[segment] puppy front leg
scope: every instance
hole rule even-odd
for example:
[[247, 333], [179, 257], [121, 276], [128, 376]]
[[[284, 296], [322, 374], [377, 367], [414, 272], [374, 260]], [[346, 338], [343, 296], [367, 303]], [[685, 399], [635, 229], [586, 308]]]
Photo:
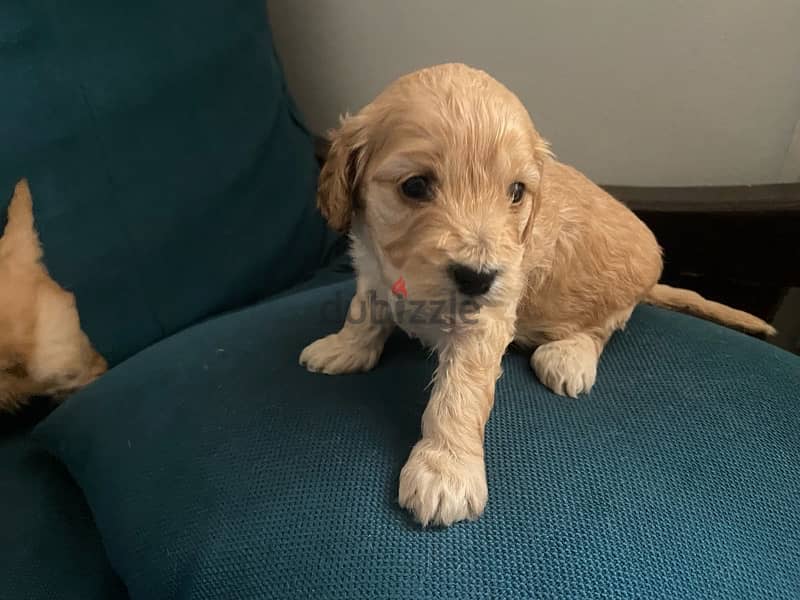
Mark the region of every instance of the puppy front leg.
[[310, 344], [302, 352], [298, 361], [310, 371], [331, 374], [338, 374], [367, 371], [373, 368], [381, 354], [386, 340], [394, 327], [394, 323], [390, 315], [387, 302], [377, 298], [375, 292], [368, 290], [365, 282], [359, 280], [356, 293], [351, 302], [345, 323], [339, 332], [322, 338]]
[[476, 519], [483, 512], [488, 496], [483, 447], [484, 428], [493, 404], [495, 383], [501, 372], [500, 362], [511, 336], [496, 332], [492, 335], [474, 333], [454, 336], [440, 350], [438, 367], [431, 396], [422, 419], [422, 438], [417, 442], [400, 474], [399, 489], [399, 504], [409, 510], [422, 525], [448, 525], [464, 519]]

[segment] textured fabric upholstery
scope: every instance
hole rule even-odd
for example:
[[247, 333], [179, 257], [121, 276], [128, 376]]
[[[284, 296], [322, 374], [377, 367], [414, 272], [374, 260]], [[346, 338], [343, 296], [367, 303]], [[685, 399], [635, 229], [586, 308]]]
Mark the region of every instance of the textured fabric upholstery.
[[800, 360], [769, 345], [697, 319], [649, 307], [638, 308], [627, 330], [615, 336], [602, 357], [598, 382], [590, 395], [574, 401], [553, 395], [535, 380], [525, 355], [508, 353], [485, 439], [490, 501], [482, 519], [443, 530], [420, 530], [396, 504], [397, 475], [416, 439], [435, 360], [401, 334], [391, 338], [379, 365], [371, 373], [333, 377], [308, 373], [296, 361], [304, 344], [338, 328], [353, 286], [348, 282], [289, 295], [191, 328], [137, 355], [69, 401], [37, 429], [37, 436], [64, 462], [86, 494], [112, 562], [134, 598], [316, 598], [320, 599], [441, 598], [671, 598], [797, 599], [800, 595]]

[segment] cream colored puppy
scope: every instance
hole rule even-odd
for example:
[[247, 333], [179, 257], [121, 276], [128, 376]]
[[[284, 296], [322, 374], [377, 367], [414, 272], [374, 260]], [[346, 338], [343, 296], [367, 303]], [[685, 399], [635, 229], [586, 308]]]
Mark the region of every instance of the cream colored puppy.
[[8, 220], [0, 242], [0, 411], [12, 412], [22, 407], [32, 396], [50, 396], [57, 400], [93, 381], [106, 370], [106, 361], [94, 349], [81, 328], [74, 295], [64, 290], [51, 278], [42, 262], [42, 252], [34, 224], [31, 195], [26, 180], [21, 180], [17, 185], [8, 208]]
[[333, 228], [350, 233], [358, 287], [350, 309], [358, 318], [348, 319], [342, 329], [307, 346], [299, 359], [309, 370], [333, 374], [368, 370], [376, 364], [388, 335], [396, 324], [434, 349], [439, 356], [431, 396], [422, 419], [422, 433], [400, 475], [399, 502], [423, 524], [445, 525], [480, 516], [488, 499], [482, 440], [505, 350], [512, 341], [534, 349], [530, 364], [541, 381], [558, 394], [573, 396], [589, 391], [595, 381], [599, 356], [612, 332], [624, 326], [635, 306], [642, 301], [682, 308], [749, 331], [770, 332], [770, 326], [749, 314], [707, 301], [693, 293], [657, 285], [662, 267], [660, 248], [651, 232], [635, 215], [571, 167], [555, 161], [518, 97], [485, 73], [456, 63], [427, 68], [398, 79], [355, 116], [345, 118], [333, 137], [329, 155], [320, 177], [317, 204]]

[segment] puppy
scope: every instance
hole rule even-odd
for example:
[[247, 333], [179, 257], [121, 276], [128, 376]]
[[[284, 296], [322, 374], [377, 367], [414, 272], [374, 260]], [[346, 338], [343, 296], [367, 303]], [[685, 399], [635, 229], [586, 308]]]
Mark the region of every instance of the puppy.
[[[332, 374], [369, 370], [377, 363], [386, 339], [396, 324], [434, 349], [439, 356], [430, 399], [422, 418], [422, 434], [400, 474], [399, 501], [422, 524], [447, 525], [480, 516], [488, 499], [482, 440], [505, 350], [512, 341], [525, 348], [535, 348], [530, 363], [541, 382], [558, 394], [574, 397], [590, 390], [595, 381], [599, 356], [612, 333], [624, 326], [638, 302], [647, 302], [690, 311], [751, 332], [773, 333], [771, 326], [751, 315], [706, 300], [693, 293], [656, 284], [662, 271], [661, 251], [652, 233], [635, 215], [576, 170], [555, 160], [517, 96], [487, 74], [456, 63], [427, 68], [398, 79], [356, 115], [345, 119], [332, 136], [331, 150], [320, 176], [317, 204], [333, 229], [350, 232], [358, 288], [349, 310], [361, 316], [364, 306], [373, 307], [369, 318], [348, 319], [342, 329], [307, 346], [299, 359], [309, 370]], [[441, 305], [454, 305], [459, 308], [442, 316]]]
[[14, 412], [33, 396], [51, 396], [57, 400], [91, 382], [106, 370], [106, 362], [94, 349], [81, 328], [73, 294], [64, 290], [50, 277], [41, 261], [42, 253], [34, 226], [31, 195], [26, 181], [22, 180], [17, 184], [8, 209], [8, 218], [4, 233], [0, 241], [0, 411]]

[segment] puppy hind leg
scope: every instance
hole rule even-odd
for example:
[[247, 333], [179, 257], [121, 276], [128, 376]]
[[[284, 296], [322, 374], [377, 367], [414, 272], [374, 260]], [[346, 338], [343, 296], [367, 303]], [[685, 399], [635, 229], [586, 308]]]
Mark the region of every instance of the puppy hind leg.
[[557, 394], [575, 398], [582, 393], [588, 393], [595, 383], [599, 358], [607, 341], [615, 330], [623, 328], [632, 312], [632, 308], [615, 315], [599, 327], [582, 332], [578, 332], [561, 339], [542, 344], [533, 353], [530, 360], [532, 368], [541, 382]]
[[576, 398], [579, 394], [589, 392], [595, 381], [600, 350], [598, 342], [586, 333], [577, 333], [570, 337], [541, 345], [533, 353], [530, 360], [532, 368], [541, 382], [557, 394]]

